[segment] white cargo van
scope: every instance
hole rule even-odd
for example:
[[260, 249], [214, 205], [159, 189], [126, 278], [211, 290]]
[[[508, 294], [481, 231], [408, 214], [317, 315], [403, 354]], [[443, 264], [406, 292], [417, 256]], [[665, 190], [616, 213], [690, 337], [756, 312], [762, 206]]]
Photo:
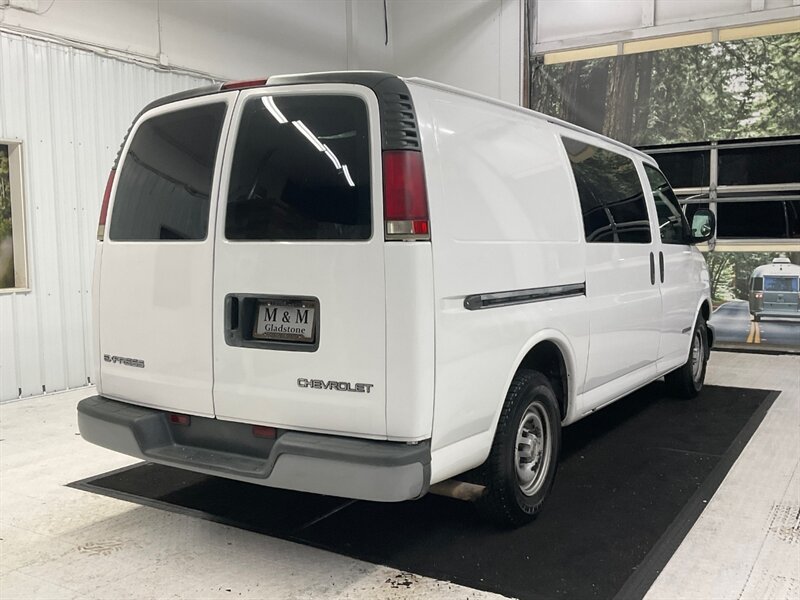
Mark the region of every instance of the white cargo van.
[[537, 514], [554, 481], [563, 427], [664, 375], [676, 393], [690, 398], [701, 390], [711, 341], [709, 283], [704, 259], [692, 244], [710, 238], [714, 225], [712, 213], [697, 211], [694, 236], [667, 182], [652, 158], [624, 145], [544, 115], [428, 81], [374, 72], [344, 72], [280, 76], [195, 90], [153, 102], [135, 119], [109, 178], [98, 233], [94, 290], [98, 394], [78, 406], [80, 432], [89, 442], [151, 461], [268, 486], [377, 501], [399, 501], [422, 497], [433, 484], [470, 472], [486, 489], [477, 502], [497, 522], [520, 525]]

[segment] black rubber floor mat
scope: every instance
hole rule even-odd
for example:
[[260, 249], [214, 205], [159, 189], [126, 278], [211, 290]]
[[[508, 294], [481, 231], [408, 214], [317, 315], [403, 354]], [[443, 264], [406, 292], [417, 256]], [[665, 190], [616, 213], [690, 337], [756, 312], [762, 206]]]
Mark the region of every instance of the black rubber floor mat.
[[70, 484], [74, 487], [161, 508], [192, 514], [256, 532], [277, 536], [383, 565], [510, 596], [531, 600], [642, 597], [691, 527], [768, 410], [778, 392], [708, 386], [695, 401], [667, 398], [662, 383], [655, 383], [564, 430], [563, 451], [555, 486], [542, 514], [534, 523], [513, 531], [500, 531], [483, 522], [469, 503], [430, 495], [418, 501], [395, 504], [360, 502], [267, 488], [145, 463]]

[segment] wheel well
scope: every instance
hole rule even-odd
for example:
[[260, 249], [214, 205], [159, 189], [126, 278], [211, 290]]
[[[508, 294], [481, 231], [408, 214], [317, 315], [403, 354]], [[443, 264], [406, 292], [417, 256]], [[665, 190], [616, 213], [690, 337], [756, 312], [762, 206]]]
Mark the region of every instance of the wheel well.
[[710, 307], [708, 302], [704, 301], [701, 306], [701, 313], [705, 321], [708, 321], [710, 318]]
[[[706, 352], [709, 353], [714, 344], [714, 330], [710, 327], [706, 327], [707, 341], [707, 348]], [[710, 320], [710, 307], [709, 302], [705, 301], [701, 305], [701, 313], [706, 323]]]
[[532, 348], [521, 362], [519, 368], [536, 370], [544, 374], [550, 381], [558, 400], [562, 419], [566, 416], [568, 401], [568, 374], [563, 354], [557, 345], [550, 341], [543, 341]]

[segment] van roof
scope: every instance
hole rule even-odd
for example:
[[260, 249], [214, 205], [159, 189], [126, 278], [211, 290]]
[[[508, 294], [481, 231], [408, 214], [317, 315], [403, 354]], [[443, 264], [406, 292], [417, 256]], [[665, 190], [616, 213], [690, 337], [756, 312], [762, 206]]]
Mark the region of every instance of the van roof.
[[[404, 87], [407, 93], [406, 82], [424, 86], [459, 95], [527, 114], [561, 127], [599, 139], [639, 156], [642, 160], [655, 165], [656, 161], [650, 155], [616, 140], [563, 120], [507, 102], [466, 90], [422, 78], [403, 78], [390, 73], [378, 71], [331, 71], [269, 76], [262, 85], [254, 82], [253, 87], [266, 87], [320, 83], [338, 83], [362, 85], [375, 91], [380, 103], [385, 100], [384, 94], [402, 92]], [[226, 82], [191, 89], [157, 99], [147, 105], [134, 119], [134, 124], [142, 114], [154, 108], [182, 100], [218, 93], [226, 89]], [[408, 142], [401, 141], [415, 137], [416, 131], [410, 132], [401, 119], [397, 121], [391, 129], [397, 134], [393, 139], [384, 139], [384, 146], [388, 149], [398, 145], [408, 148]]]
[[529, 115], [532, 115], [542, 120], [604, 141], [633, 153], [651, 164], [656, 164], [655, 158], [639, 150], [624, 143], [577, 125], [537, 111], [481, 94], [422, 78], [413, 77], [404, 79], [405, 81], [460, 95], [510, 109]]
[[791, 276], [795, 277], [800, 276], [800, 266], [792, 263], [787, 258], [786, 262], [776, 262], [776, 260], [769, 264], [766, 264], [756, 267], [750, 277], [755, 277], [768, 275], [773, 276]]

